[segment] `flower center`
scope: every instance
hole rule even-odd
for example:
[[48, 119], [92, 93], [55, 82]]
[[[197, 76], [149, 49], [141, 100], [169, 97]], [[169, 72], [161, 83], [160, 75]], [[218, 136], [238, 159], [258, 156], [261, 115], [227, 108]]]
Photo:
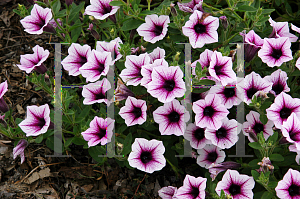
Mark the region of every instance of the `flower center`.
[[280, 117], [283, 119], [285, 119], [289, 117], [291, 113], [291, 110], [288, 108], [282, 108], [280, 111]]
[[216, 135], [218, 139], [221, 139], [226, 138], [227, 134], [227, 130], [224, 128], [222, 127], [216, 131]]
[[241, 187], [240, 186], [235, 184], [231, 184], [229, 190], [230, 194], [234, 196], [235, 195], [239, 194], [241, 191]]
[[214, 151], [215, 152], [210, 152], [207, 156], [207, 158], [206, 158], [209, 162], [214, 163], [218, 157], [218, 154]]
[[199, 194], [199, 189], [196, 187], [192, 187], [192, 189], [190, 193], [190, 196], [191, 194], [193, 198], [197, 198], [197, 197]]
[[80, 61], [79, 61], [81, 65], [85, 64], [87, 62], [87, 58], [84, 56], [80, 56]]
[[271, 56], [276, 59], [279, 59], [282, 55], [282, 53], [281, 49], [273, 49]]
[[100, 63], [99, 62], [99, 66], [98, 70], [100, 73], [101, 74], [103, 72], [104, 68], [104, 64]]
[[247, 89], [247, 97], [250, 99], [252, 99], [253, 95], [259, 90], [257, 89], [252, 87], [252, 89], [251, 87], [248, 91]]
[[101, 140], [104, 136], [105, 138], [106, 133], [106, 129], [104, 129], [100, 128], [100, 130], [98, 134], [98, 138]]
[[169, 121], [173, 123], [175, 123], [179, 121], [180, 117], [180, 116], [176, 111], [172, 111], [174, 112], [171, 112], [168, 116]]
[[223, 74], [222, 69], [221, 71], [222, 67], [223, 66], [217, 66], [219, 65], [215, 66], [214, 69], [217, 76], [218, 74], [218, 76]]
[[211, 106], [206, 106], [208, 107], [205, 107], [203, 112], [204, 116], [212, 117], [213, 116], [215, 111], [214, 110]]
[[253, 128], [256, 134], [261, 133], [259, 132], [264, 131], [264, 125], [261, 123], [255, 123], [255, 124]]
[[201, 140], [205, 137], [204, 134], [204, 129], [203, 128], [199, 128], [195, 130], [193, 134], [194, 134], [194, 136], [197, 140]]
[[105, 99], [105, 96], [102, 92], [100, 93], [95, 94], [95, 98], [96, 100], [99, 99]]
[[161, 35], [163, 28], [163, 27], [159, 25], [155, 25], [153, 32], [154, 32], [155, 36], [157, 36]]
[[106, 14], [111, 12], [112, 8], [112, 6], [105, 6], [102, 4], [103, 9], [104, 13], [102, 14]]
[[288, 189], [289, 195], [291, 196], [295, 196], [299, 195], [299, 186], [298, 186], [294, 184], [292, 184]]
[[44, 118], [39, 118], [37, 123], [37, 127], [38, 126], [42, 128], [43, 128], [43, 127], [45, 124], [46, 123]]
[[224, 94], [226, 98], [230, 98], [234, 96], [235, 94], [235, 89], [233, 88], [225, 88], [224, 90]]
[[144, 163], [145, 164], [151, 161], [152, 159], [152, 154], [148, 151], [143, 151], [140, 156], [140, 158], [143, 164]]
[[141, 108], [139, 107], [134, 107], [132, 111], [130, 111], [134, 114], [135, 118], [139, 118], [142, 114]]
[[276, 85], [275, 83], [272, 87], [272, 89], [276, 94], [277, 95], [278, 95], [282, 92], [284, 88], [283, 88], [282, 84], [278, 83]]
[[196, 24], [194, 27], [195, 32], [199, 34], [202, 34], [206, 32], [206, 26], [202, 24]]
[[175, 81], [173, 80], [165, 80], [164, 85], [163, 83], [163, 88], [168, 91], [169, 91], [169, 92], [173, 90], [175, 86]]
[[289, 133], [290, 137], [293, 141], [298, 141], [299, 139], [298, 135], [299, 137], [299, 132], [290, 131]]

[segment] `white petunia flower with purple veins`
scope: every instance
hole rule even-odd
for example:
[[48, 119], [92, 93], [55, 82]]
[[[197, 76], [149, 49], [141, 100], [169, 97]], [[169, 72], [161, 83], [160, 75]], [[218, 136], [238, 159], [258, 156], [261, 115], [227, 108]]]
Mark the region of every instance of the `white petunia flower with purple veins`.
[[91, 5], [87, 6], [84, 14], [90, 15], [96, 18], [96, 19], [103, 20], [107, 18], [110, 18], [115, 24], [116, 20], [115, 13], [117, 12], [120, 7], [118, 6], [110, 6], [109, 3], [113, 0], [92, 0], [90, 1]]
[[200, 149], [197, 150], [198, 154], [199, 154], [197, 158], [197, 163], [198, 165], [207, 169], [211, 166], [212, 163], [216, 164], [220, 163], [224, 161], [226, 156], [225, 152], [221, 150], [222, 149], [218, 147], [210, 144], [211, 145], [206, 145], [204, 148]]
[[127, 85], [131, 85], [136, 86], [140, 84], [142, 79], [142, 77], [141, 70], [144, 65], [146, 65], [150, 64], [150, 58], [148, 54], [146, 53], [142, 54], [138, 55], [140, 56], [132, 55], [130, 55], [126, 56], [125, 66], [126, 68], [121, 71], [120, 75], [119, 75], [126, 84]]
[[279, 181], [275, 189], [277, 197], [281, 199], [296, 199], [300, 198], [300, 173], [298, 170], [294, 170], [290, 168], [284, 176], [282, 180]]
[[173, 101], [165, 103], [164, 105], [157, 108], [153, 113], [153, 117], [155, 122], [159, 124], [159, 130], [162, 136], [163, 135], [171, 135], [173, 134], [177, 136], [183, 136], [186, 129], [186, 122], [190, 120], [190, 115], [183, 105], [181, 105], [179, 101], [175, 99]]
[[207, 178], [190, 176], [190, 175], [187, 174], [184, 180], [183, 185], [177, 191], [176, 195], [176, 199], [205, 199], [205, 190], [206, 186]]
[[240, 133], [242, 126], [242, 125], [235, 120], [233, 119], [229, 120], [227, 117], [222, 120], [222, 124], [221, 127], [215, 130], [207, 128], [205, 131], [205, 138], [211, 141], [213, 145], [217, 146], [222, 149], [230, 148], [235, 145], [239, 138], [238, 139], [238, 134]]
[[200, 127], [203, 128], [208, 128], [217, 130], [218, 129], [222, 126], [222, 122], [221, 120], [225, 118], [229, 113], [229, 112], [221, 102], [221, 99], [215, 94], [210, 94], [212, 95], [207, 95], [204, 100], [199, 100], [195, 102], [194, 102], [192, 107], [195, 114], [196, 114], [195, 119], [195, 124]]
[[156, 59], [152, 64], [148, 64], [143, 66], [141, 70], [141, 75], [143, 76], [141, 80], [141, 85], [145, 87], [146, 88], [148, 88], [148, 82], [149, 84], [152, 80], [152, 72], [154, 67], [168, 67], [168, 62], [164, 59]]
[[46, 66], [42, 63], [45, 62], [49, 55], [50, 54], [48, 50], [44, 50], [44, 48], [39, 46], [40, 45], [37, 45], [32, 49], [34, 53], [32, 54], [21, 55], [20, 64], [17, 64], [20, 70], [26, 71], [28, 74], [32, 72], [32, 70], [34, 70], [39, 73], [42, 74], [44, 74], [47, 70]]
[[147, 91], [154, 97], [158, 99], [161, 102], [165, 103], [170, 102], [177, 97], [181, 97], [184, 96], [185, 90], [186, 92], [185, 84], [182, 78], [183, 78], [183, 73], [180, 68], [179, 66], [172, 66], [168, 67], [154, 67], [151, 74], [152, 80], [148, 85]]
[[210, 64], [211, 58], [211, 57], [214, 52], [208, 49], [204, 49], [206, 50], [200, 54], [200, 58], [192, 63], [191, 65], [192, 67], [192, 74], [196, 76], [195, 69], [198, 61], [201, 65], [202, 69], [204, 69], [204, 67], [208, 68]]
[[161, 48], [158, 47], [156, 48], [150, 53], [149, 54], [150, 59], [150, 63], [155, 63], [153, 62], [157, 59], [164, 59], [165, 57], [165, 50]]
[[52, 14], [51, 9], [47, 8], [44, 8], [36, 4], [35, 3], [31, 11], [31, 15], [25, 17], [24, 19], [20, 20], [21, 23], [25, 29], [26, 32], [30, 34], [41, 34], [44, 32], [43, 31], [55, 33], [55, 30], [49, 23], [52, 18]]
[[255, 186], [255, 182], [253, 178], [246, 175], [239, 174], [239, 172], [235, 170], [232, 170], [228, 169], [223, 176], [222, 180], [218, 182], [217, 186], [215, 190], [220, 197], [221, 193], [222, 188], [226, 194], [230, 194], [232, 198], [233, 199], [253, 199], [253, 194], [252, 190]]
[[255, 94], [255, 96], [259, 95], [259, 91], [264, 91], [262, 92], [268, 93], [272, 88], [272, 83], [265, 80], [258, 74], [253, 71], [244, 78], [238, 78], [237, 87], [241, 93], [244, 97], [244, 102], [248, 105], [250, 104], [252, 99]]
[[233, 71], [232, 66], [232, 61], [231, 57], [222, 56], [222, 53], [215, 51], [214, 51], [213, 55], [212, 53], [210, 64], [208, 70], [209, 70], [209, 74], [218, 81], [224, 86], [231, 82], [236, 81], [236, 73]]
[[132, 150], [128, 157], [128, 161], [130, 166], [132, 167], [148, 173], [153, 173], [154, 171], [158, 171], [165, 167], [166, 165], [166, 160], [163, 154], [165, 153], [165, 148], [162, 141], [160, 141], [153, 139], [149, 141], [143, 138], [135, 138], [135, 140], [133, 144], [132, 145]]
[[175, 196], [177, 192], [177, 187], [169, 186], [166, 187], [164, 187], [159, 190], [158, 191], [159, 196], [163, 199], [175, 199], [174, 195]]
[[204, 148], [207, 144], [211, 144], [211, 141], [205, 138], [205, 128], [201, 128], [195, 125], [194, 123], [190, 123], [187, 127], [186, 131], [183, 136], [186, 140], [190, 141], [190, 145], [194, 148], [196, 149], [200, 149]]
[[68, 56], [64, 58], [64, 59], [61, 63], [64, 69], [68, 71], [69, 71], [69, 75], [73, 76], [77, 76], [81, 74], [82, 73], [78, 70], [86, 63], [87, 63], [88, 56], [91, 54], [91, 48], [89, 45], [85, 45], [81, 46], [81, 45], [76, 43], [72, 43], [68, 50]]
[[79, 68], [79, 70], [83, 77], [85, 77], [87, 82], [94, 82], [100, 79], [101, 75], [102, 76], [108, 75], [107, 74], [111, 65], [113, 65], [112, 57], [110, 52], [101, 52], [94, 50], [92, 50], [90, 55], [88, 56], [87, 61], [83, 66]]
[[263, 46], [264, 40], [252, 30], [251, 30], [246, 34], [243, 32], [239, 34], [243, 36], [243, 39], [246, 44], [245, 47], [245, 60], [246, 62], [250, 62], [255, 56], [257, 53], [261, 48]]
[[13, 150], [13, 159], [16, 159], [18, 155], [19, 155], [21, 159], [21, 163], [22, 165], [25, 160], [25, 158], [24, 151], [28, 144], [28, 142], [26, 140], [22, 139], [21, 139]]
[[220, 172], [225, 171], [228, 169], [237, 169], [241, 167], [241, 164], [234, 162], [221, 162], [223, 163], [215, 164], [214, 163], [209, 166], [209, 168], [208, 168], [210, 173], [212, 174], [210, 176], [212, 179], [213, 182], [217, 176]]
[[300, 70], [300, 57], [299, 57], [296, 62], [295, 66]]
[[232, 82], [228, 85], [226, 87], [222, 86], [219, 82], [217, 84], [210, 88], [208, 94], [215, 94], [221, 99], [221, 103], [228, 109], [232, 108], [235, 105], [239, 105], [243, 100], [241, 97], [241, 95], [240, 90], [236, 88], [236, 82]]
[[280, 66], [283, 64], [281, 63], [287, 62], [293, 59], [291, 48], [291, 44], [290, 40], [286, 37], [282, 37], [278, 38], [270, 38], [272, 39], [266, 38], [264, 39], [264, 43], [262, 47], [258, 52], [258, 56], [261, 58], [262, 62], [266, 63], [269, 67]]
[[109, 81], [105, 78], [104, 78], [100, 81], [96, 81], [98, 82], [88, 84], [83, 86], [82, 95], [85, 99], [83, 100], [83, 104], [86, 105], [90, 105], [96, 103], [101, 103], [103, 102], [107, 104], [108, 105], [110, 104], [109, 100], [106, 97], [106, 91], [108, 91], [111, 87], [111, 85]]
[[275, 99], [273, 104], [267, 109], [266, 110], [268, 119], [273, 121], [275, 125], [276, 128], [281, 129], [283, 122], [287, 121], [287, 120], [291, 114], [291, 113], [295, 113], [297, 117], [300, 117], [300, 99], [296, 98], [293, 98], [289, 95], [283, 92], [282, 93], [278, 95]]
[[110, 118], [107, 118], [105, 119], [95, 116], [93, 120], [91, 121], [89, 125], [90, 127], [85, 131], [81, 133], [84, 139], [84, 140], [88, 141], [88, 146], [90, 147], [95, 146], [99, 144], [104, 145], [110, 142], [113, 134], [114, 123], [115, 121]]
[[291, 29], [297, 32], [298, 33], [300, 33], [300, 28], [299, 28], [296, 26], [292, 24], [291, 25]]
[[189, 41], [191, 44], [193, 48], [201, 48], [206, 44], [208, 44], [218, 42], [218, 35], [217, 30], [219, 26], [219, 18], [205, 15], [202, 11], [195, 10], [191, 16], [190, 15], [189, 19], [182, 28], [183, 34], [188, 37], [189, 37]]
[[141, 24], [136, 30], [140, 36], [144, 37], [144, 40], [153, 44], [160, 40], [161, 40], [166, 36], [168, 28], [168, 23], [170, 23], [170, 19], [169, 16], [165, 15], [157, 16], [159, 15], [153, 14], [152, 15], [148, 15], [145, 17], [145, 21], [146, 23]]
[[249, 114], [246, 115], [246, 119], [247, 121], [243, 123], [243, 131], [244, 135], [248, 136], [249, 141], [252, 142], [256, 142], [256, 141], [252, 139], [251, 135], [249, 133], [249, 129], [256, 135], [263, 131], [264, 139], [267, 140], [272, 134], [273, 136], [273, 128], [274, 124], [270, 119], [264, 126], [260, 120], [260, 115], [259, 113], [254, 111], [250, 111]]
[[272, 90], [269, 92], [274, 95], [275, 95], [275, 97], [281, 93], [282, 92], [289, 92], [290, 90], [290, 89], [287, 84], [287, 78], [288, 80], [287, 74], [286, 72], [281, 70], [282, 69], [277, 69], [279, 70], [274, 71], [271, 75], [267, 76], [264, 77], [265, 80], [272, 83]]
[[147, 111], [146, 101], [142, 100], [139, 100], [133, 97], [129, 96], [126, 101], [124, 106], [120, 109], [119, 115], [124, 119], [127, 126], [132, 126], [137, 124], [141, 125], [142, 124], [146, 121], [147, 117], [146, 111]]
[[27, 137], [30, 136], [38, 136], [38, 135], [46, 133], [48, 129], [52, 129], [54, 128], [54, 124], [50, 121], [50, 109], [48, 104], [43, 105], [38, 107], [37, 105], [27, 106], [27, 116], [25, 120], [24, 120], [18, 125], [21, 129], [26, 135]]
[[184, 11], [185, 12], [193, 13], [196, 9], [197, 10], [204, 12], [203, 8], [202, 7], [203, 0], [191, 0], [190, 2], [186, 3], [180, 3], [178, 2], [177, 4], [180, 10]]
[[115, 59], [113, 59], [113, 62], [118, 61], [120, 58], [121, 60], [122, 55], [119, 51], [120, 45], [120, 43], [123, 44], [122, 40], [118, 37], [109, 42], [101, 41], [97, 41], [96, 46], [96, 51], [104, 52], [103, 51], [114, 53]]
[[0, 85], [0, 111], [4, 113], [10, 110], [9, 109], [9, 108], [5, 101], [3, 97], [6, 92], [8, 91], [8, 86], [7, 81], [6, 79], [4, 83], [3, 81]]
[[270, 36], [268, 37], [272, 38], [287, 37], [288, 37], [291, 43], [292, 42], [296, 42], [298, 39], [298, 37], [293, 34], [289, 32], [289, 29], [288, 22], [277, 22], [273, 21], [271, 17], [269, 18], [270, 26], [274, 27], [273, 28], [273, 30]]
[[284, 137], [285, 137], [288, 142], [293, 143], [294, 143], [298, 151], [300, 151], [300, 120], [296, 115], [295, 113], [291, 113], [290, 117], [288, 118], [286, 122], [283, 122], [283, 124], [281, 128], [282, 133]]

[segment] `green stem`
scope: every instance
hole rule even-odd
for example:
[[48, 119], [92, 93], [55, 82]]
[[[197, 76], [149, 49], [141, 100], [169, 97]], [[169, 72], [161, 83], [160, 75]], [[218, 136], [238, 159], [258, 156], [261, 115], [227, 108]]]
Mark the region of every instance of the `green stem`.
[[[160, 2], [158, 3], [156, 3], [149, 6], [151, 7], [155, 7], [161, 4], [161, 2]], [[148, 8], [148, 6], [144, 5], [139, 5], [140, 8]]]
[[234, 15], [235, 15], [242, 21], [244, 20], [236, 13], [232, 7], [231, 3], [230, 5], [230, 0], [226, 0], [227, 3]]
[[220, 9], [210, 6], [207, 4], [203, 2], [202, 5], [204, 7], [210, 8], [210, 9], [218, 11], [222, 11]]

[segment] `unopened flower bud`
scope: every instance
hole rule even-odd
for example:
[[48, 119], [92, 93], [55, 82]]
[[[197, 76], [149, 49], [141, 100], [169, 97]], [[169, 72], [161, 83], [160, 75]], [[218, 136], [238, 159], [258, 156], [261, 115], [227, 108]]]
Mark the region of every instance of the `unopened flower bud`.
[[262, 160], [262, 162], [256, 163], [261, 166], [259, 169], [256, 170], [260, 173], [262, 172], [265, 173], [268, 171], [272, 171], [270, 172], [272, 173], [274, 169], [274, 167], [271, 162], [269, 158], [270, 157], [264, 157]]
[[132, 29], [130, 32], [130, 40], [133, 40], [134, 36], [136, 33], [136, 29]]
[[91, 23], [90, 22], [89, 27], [87, 30], [91, 30], [90, 31], [93, 37], [97, 40], [101, 39], [100, 38], [99, 33], [98, 35], [98, 31], [97, 33], [93, 28], [93, 24]]
[[171, 3], [170, 5], [171, 13], [174, 17], [177, 16], [177, 12], [175, 8], [175, 4]]
[[179, 61], [180, 55], [181, 53], [180, 52], [176, 52], [175, 58], [174, 56], [175, 61]]
[[142, 46], [141, 47], [141, 53], [145, 53], [146, 52], [146, 48]]
[[65, 2], [67, 6], [70, 6], [73, 2], [73, 0], [66, 0]]
[[89, 16], [89, 19], [92, 21], [96, 19], [92, 16]]
[[227, 29], [228, 25], [228, 21], [226, 16], [220, 16], [219, 18], [221, 21], [221, 23], [224, 29]]

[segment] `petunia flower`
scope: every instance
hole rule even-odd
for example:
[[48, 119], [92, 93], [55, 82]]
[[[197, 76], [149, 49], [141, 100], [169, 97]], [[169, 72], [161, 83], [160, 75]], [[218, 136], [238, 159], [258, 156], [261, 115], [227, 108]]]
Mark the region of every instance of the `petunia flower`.
[[25, 120], [24, 120], [18, 125], [21, 129], [26, 135], [27, 137], [30, 136], [38, 136], [38, 135], [46, 133], [48, 129], [52, 129], [54, 128], [54, 124], [50, 121], [50, 109], [48, 104], [43, 105], [38, 107], [37, 105], [27, 106], [27, 116]]
[[34, 53], [32, 54], [21, 55], [20, 66], [18, 63], [17, 65], [21, 71], [22, 70], [26, 71], [28, 74], [32, 72], [32, 70], [34, 70], [39, 73], [44, 74], [47, 70], [47, 69], [43, 63], [48, 58], [49, 54], [50, 54], [48, 50], [44, 50], [44, 48], [39, 46], [40, 45], [37, 45], [32, 49]]
[[69, 75], [73, 76], [77, 76], [81, 74], [81, 73], [79, 70], [87, 61], [88, 56], [91, 54], [91, 48], [89, 45], [85, 45], [81, 46], [81, 45], [76, 43], [72, 43], [70, 47], [68, 49], [68, 55], [61, 63], [64, 69], [68, 71], [69, 71]]
[[0, 111], [4, 113], [8, 111], [9, 109], [9, 108], [5, 101], [3, 95], [4, 97], [4, 94], [8, 91], [8, 87], [7, 80], [6, 81], [1, 83], [0, 86]]
[[269, 19], [270, 24], [273, 28], [273, 30], [270, 36], [268, 37], [272, 38], [287, 37], [288, 37], [291, 43], [292, 42], [296, 42], [298, 38], [298, 37], [293, 34], [292, 35], [289, 31], [288, 22], [277, 22], [273, 21], [271, 17]]
[[0, 123], [3, 124], [4, 127], [7, 128], [7, 123], [4, 118], [5, 118], [5, 113], [4, 115], [0, 115]]
[[287, 74], [286, 72], [281, 70], [282, 69], [277, 69], [279, 70], [274, 71], [271, 75], [267, 76], [264, 77], [265, 80], [272, 83], [272, 90], [269, 92], [276, 96], [280, 94], [282, 92], [289, 92], [290, 90], [290, 89], [287, 84], [287, 78], [288, 80]]
[[31, 15], [25, 17], [24, 19], [20, 20], [20, 22], [23, 26], [24, 27], [26, 32], [30, 34], [41, 34], [44, 32], [43, 31], [55, 33], [55, 30], [49, 23], [52, 18], [52, 14], [51, 9], [47, 8], [44, 8], [36, 4], [35, 3], [31, 11]]
[[177, 187], [169, 186], [166, 187], [164, 187], [159, 190], [158, 191], [159, 196], [163, 199], [175, 199], [174, 195], [175, 196], [177, 192]]
[[115, 14], [118, 10], [121, 7], [117, 6], [110, 6], [109, 3], [113, 0], [92, 0], [90, 1], [91, 5], [87, 6], [84, 14], [90, 15], [96, 18], [96, 19], [103, 20], [107, 18], [109, 18], [114, 22], [116, 22], [116, 19]]
[[101, 41], [97, 41], [96, 46], [96, 51], [104, 52], [103, 51], [114, 53], [115, 59], [113, 59], [113, 62], [118, 61], [120, 58], [121, 60], [122, 55], [119, 51], [120, 47], [120, 44], [123, 44], [122, 40], [118, 37], [109, 42]]
[[120, 109], [119, 115], [124, 119], [127, 126], [131, 126], [137, 124], [141, 125], [142, 124], [146, 121], [147, 117], [146, 111], [147, 111], [146, 101], [142, 100], [139, 100], [133, 97], [129, 96], [126, 101], [124, 106]]
[[268, 93], [272, 88], [272, 83], [269, 82], [265, 80], [258, 74], [253, 71], [244, 78], [238, 78], [237, 87], [237, 89], [239, 89], [242, 95], [243, 97], [244, 95], [244, 102], [248, 105], [250, 104], [252, 99], [255, 94], [256, 97], [259, 93], [259, 91], [264, 91], [262, 92]]
[[218, 35], [217, 30], [219, 26], [219, 19], [216, 17], [209, 16], [205, 15], [201, 11], [195, 10], [191, 16], [190, 15], [189, 19], [182, 28], [183, 34], [188, 37], [189, 37], [189, 41], [191, 44], [193, 48], [201, 48], [206, 44], [208, 44], [218, 42]]
[[19, 154], [21, 159], [21, 163], [22, 165], [25, 160], [25, 158], [24, 151], [28, 144], [28, 142], [26, 140], [22, 139], [21, 139], [13, 150], [13, 158], [16, 159]]
[[257, 53], [261, 48], [263, 46], [264, 40], [252, 30], [251, 30], [246, 34], [243, 32], [239, 34], [243, 36], [243, 39], [246, 44], [245, 45], [245, 60], [246, 62], [250, 62], [255, 56]]
[[150, 53], [149, 54], [150, 59], [150, 63], [155, 63], [153, 62], [157, 59], [164, 59], [165, 57], [165, 50], [161, 48], [158, 47], [156, 48]]
[[262, 47], [258, 52], [258, 56], [261, 58], [262, 62], [266, 63], [269, 67], [280, 66], [283, 64], [281, 63], [287, 62], [293, 59], [292, 54], [291, 48], [291, 44], [290, 40], [286, 37], [281, 37], [279, 38], [270, 38], [272, 39], [266, 38], [264, 39], [264, 43]]
[[214, 164], [214, 163], [209, 166], [209, 168], [208, 168], [210, 173], [212, 174], [210, 176], [212, 179], [213, 182], [217, 176], [220, 172], [225, 171], [229, 169], [237, 169], [241, 167], [241, 164], [234, 162], [221, 162], [223, 163]]
[[211, 145], [206, 145], [204, 148], [200, 149], [197, 150], [197, 151], [199, 155], [197, 158], [197, 163], [198, 165], [207, 169], [208, 169], [210, 165], [214, 163], [215, 164], [220, 163], [224, 161], [226, 156], [225, 152], [223, 151], [218, 147], [210, 144]]
[[204, 67], [208, 68], [210, 64], [211, 58], [211, 57], [214, 52], [208, 49], [205, 49], [205, 51], [201, 53], [199, 59], [195, 61], [191, 64], [192, 68], [192, 74], [196, 76], [195, 69], [198, 61], [201, 65], [202, 69], [204, 69]]
[[300, 198], [300, 172], [296, 170], [294, 170], [290, 168], [284, 176], [282, 180], [279, 181], [275, 189], [277, 197], [281, 199], [295, 199]]
[[141, 68], [145, 65], [151, 64], [150, 63], [150, 58], [148, 54], [146, 53], [142, 54], [138, 55], [140, 56], [132, 55], [130, 55], [126, 56], [125, 66], [126, 68], [121, 71], [120, 75], [119, 75], [126, 84], [127, 85], [131, 85], [136, 86], [141, 83], [142, 76], [141, 73]]
[[300, 57], [299, 57], [296, 62], [295, 66], [300, 70]]
[[105, 119], [95, 116], [93, 120], [91, 121], [89, 125], [90, 127], [85, 131], [81, 133], [84, 139], [84, 140], [88, 141], [88, 146], [90, 147], [95, 146], [99, 144], [104, 145], [110, 142], [113, 134], [114, 123], [115, 121], [110, 118], [107, 118]]
[[267, 109], [266, 110], [268, 119], [273, 121], [275, 125], [275, 127], [281, 129], [283, 122], [287, 121], [288, 117], [294, 112], [298, 118], [299, 116], [300, 118], [300, 99], [296, 98], [293, 98], [289, 95], [283, 92], [282, 93], [278, 95], [275, 99], [273, 104]]
[[207, 95], [204, 100], [199, 100], [195, 102], [194, 102], [192, 107], [195, 114], [196, 114], [195, 119], [195, 124], [200, 127], [203, 128], [208, 128], [217, 130], [218, 129], [222, 126], [222, 122], [221, 120], [225, 118], [229, 113], [229, 112], [221, 102], [221, 100], [217, 95], [213, 94], [209, 95]]
[[246, 119], [247, 121], [243, 123], [243, 129], [244, 135], [248, 136], [249, 141], [251, 142], [255, 142], [251, 136], [248, 132], [249, 129], [251, 129], [253, 133], [257, 136], [262, 130], [265, 140], [267, 140], [269, 136], [273, 135], [273, 128], [274, 124], [270, 119], [264, 126], [260, 120], [260, 115], [259, 113], [254, 111], [250, 111], [249, 114], [246, 115]]
[[180, 104], [178, 100], [174, 99], [173, 101], [165, 103], [164, 105], [157, 108], [153, 113], [153, 117], [155, 122], [159, 124], [159, 130], [162, 135], [169, 135], [173, 134], [177, 136], [179, 136], [183, 135], [186, 129], [186, 122], [190, 119], [190, 115], [188, 111], [186, 111], [185, 107], [181, 105]]
[[269, 171], [271, 171], [271, 175], [274, 169], [274, 167], [271, 162], [269, 158], [270, 157], [263, 157], [262, 162], [256, 163], [261, 166], [260, 167], [260, 168], [255, 170], [259, 173], [263, 172], [264, 173], [265, 173]]
[[190, 2], [186, 3], [182, 3], [178, 2], [177, 4], [180, 10], [184, 11], [185, 12], [193, 13], [196, 9], [197, 10], [204, 12], [203, 8], [202, 7], [203, 0], [191, 0]]
[[168, 28], [168, 23], [170, 23], [170, 19], [169, 16], [165, 15], [162, 15], [158, 17], [158, 15], [154, 14], [150, 15], [148, 15], [145, 17], [145, 21], [146, 23], [141, 24], [137, 29], [138, 34], [143, 37], [144, 37], [144, 40], [153, 44], [154, 43], [158, 41], [163, 39], [166, 36]]
[[110, 66], [113, 65], [111, 54], [110, 52], [101, 52], [94, 50], [92, 50], [91, 54], [88, 56], [87, 61], [83, 66], [79, 68], [79, 70], [81, 73], [83, 77], [85, 77], [87, 82], [94, 82], [98, 80], [103, 74], [103, 76], [107, 75]]
[[292, 24], [291, 25], [291, 29], [297, 32], [298, 33], [300, 33], [300, 28], [299, 28], [296, 26]]
[[241, 129], [241, 124], [240, 124], [235, 120], [233, 119], [229, 120], [226, 116], [223, 120], [222, 118], [222, 123], [221, 127], [215, 130], [207, 128], [205, 131], [205, 135], [206, 139], [210, 140], [215, 146], [217, 146], [222, 149], [229, 148], [230, 148], [234, 145], [235, 145], [238, 140], [238, 134], [240, 133]]
[[83, 104], [88, 105], [96, 103], [100, 103], [104, 102], [108, 105], [110, 104], [108, 99], [106, 97], [106, 91], [108, 91], [111, 87], [111, 85], [109, 81], [105, 78], [104, 78], [100, 81], [96, 81], [98, 82], [88, 84], [83, 86], [82, 95], [85, 99], [83, 100]]
[[133, 92], [125, 86], [123, 82], [122, 82], [120, 78], [118, 78], [117, 85], [117, 87], [114, 94], [115, 97], [115, 101], [121, 101], [128, 98], [129, 96], [133, 97], [135, 96]]
[[291, 113], [290, 117], [288, 117], [287, 121], [283, 122], [283, 124], [281, 128], [282, 133], [284, 137], [285, 137], [288, 142], [293, 143], [296, 145], [297, 150], [299, 150], [300, 152], [300, 120], [295, 113]]
[[152, 71], [152, 80], [148, 85], [147, 91], [154, 97], [158, 99], [161, 102], [165, 103], [170, 102], [177, 97], [181, 97], [184, 96], [185, 90], [186, 90], [184, 81], [183, 80], [183, 73], [180, 68], [179, 66], [171, 66], [169, 67], [154, 67]]
[[246, 175], [242, 175], [237, 171], [228, 169], [224, 175], [223, 176], [222, 180], [218, 182], [216, 189], [215, 189], [218, 195], [220, 196], [222, 188], [226, 194], [231, 194], [232, 199], [253, 199], [253, 194], [252, 190], [255, 186], [255, 182], [253, 178]]
[[184, 180], [183, 185], [177, 191], [176, 195], [175, 195], [177, 199], [204, 199], [205, 197], [205, 191], [207, 179], [202, 177], [197, 177], [191, 176], [187, 174]]
[[162, 168], [166, 166], [166, 160], [163, 154], [165, 153], [165, 148], [162, 141], [160, 141], [153, 139], [149, 141], [143, 138], [135, 138], [135, 140], [133, 144], [132, 145], [132, 150], [128, 157], [128, 161], [130, 166], [138, 169], [145, 172], [150, 173], [161, 170]]
[[194, 148], [196, 149], [200, 149], [204, 148], [207, 144], [211, 144], [211, 141], [205, 138], [205, 128], [201, 128], [196, 126], [194, 123], [190, 123], [187, 127], [186, 131], [183, 136], [185, 137], [183, 138], [189, 141], [190, 141], [190, 145]]

